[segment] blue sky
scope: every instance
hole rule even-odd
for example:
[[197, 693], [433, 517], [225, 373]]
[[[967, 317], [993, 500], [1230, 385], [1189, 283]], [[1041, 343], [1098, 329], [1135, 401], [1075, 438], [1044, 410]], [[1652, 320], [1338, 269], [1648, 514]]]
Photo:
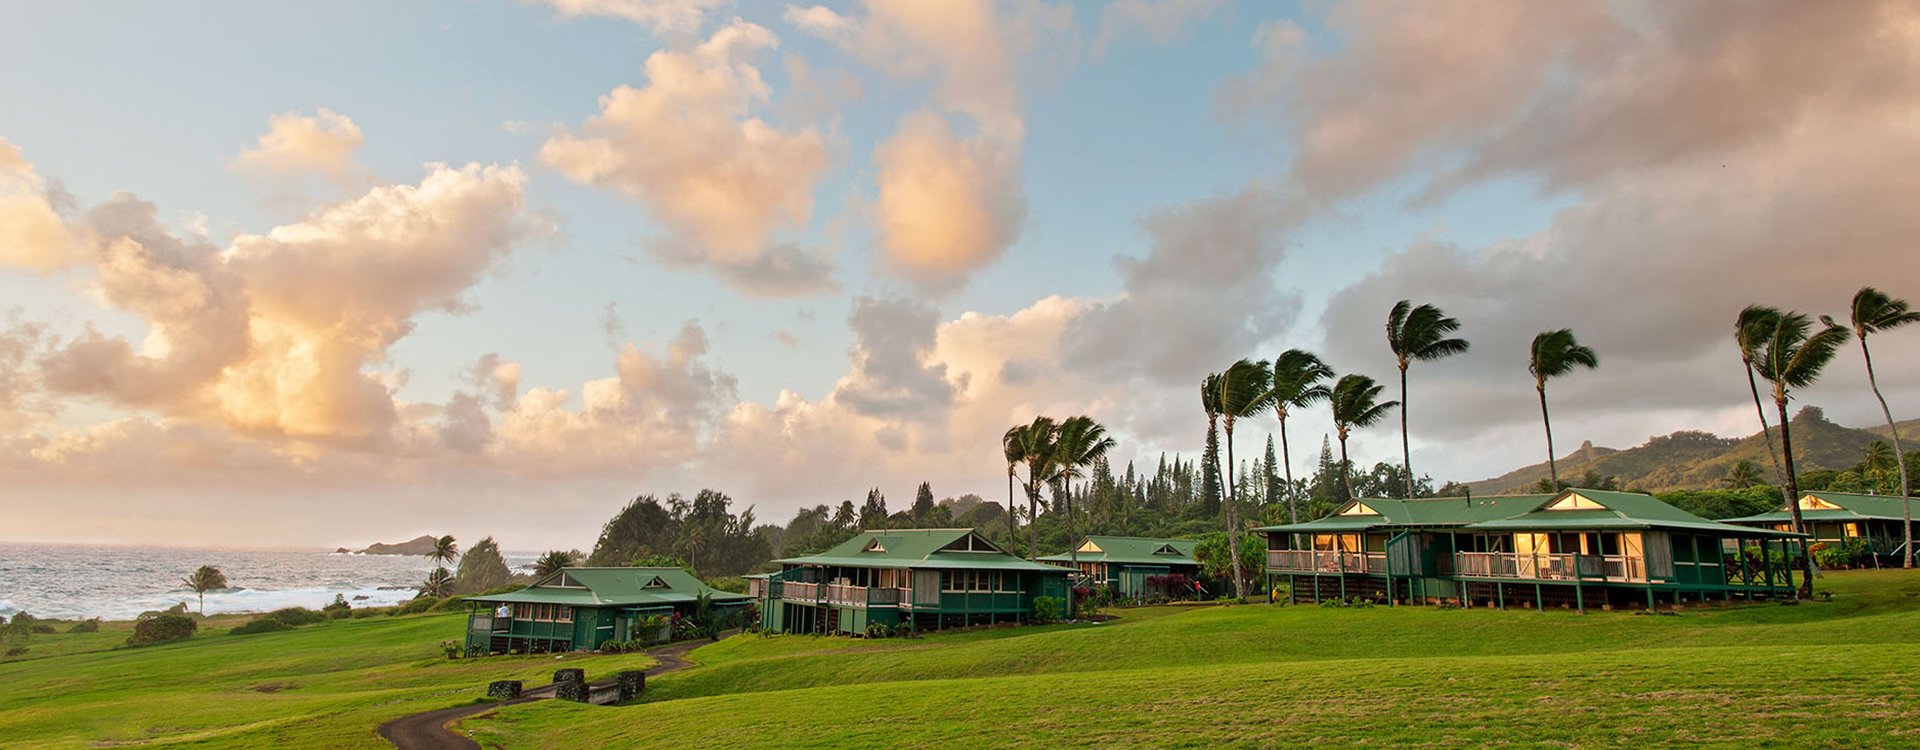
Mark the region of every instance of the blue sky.
[[[1611, 139], [1560, 143], [1557, 153], [1616, 148], [1601, 170], [1523, 148], [1528, 120], [1621, 93], [1586, 86], [1644, 74], [1645, 99], [1686, 89], [1668, 62], [1785, 32], [1759, 19], [1729, 25], [1728, 40], [1667, 37], [1685, 11], [1617, 18], [1599, 5], [1546, 10], [1502, 3], [1478, 20], [1470, 7], [1276, 3], [962, 4], [1007, 49], [947, 48], [913, 24], [924, 7], [829, 3], [835, 31], [797, 20], [810, 6], [689, 0], [580, 0], [571, 3], [447, 2], [230, 6], [213, 13], [153, 4], [18, 4], [0, 40], [0, 136], [18, 150], [67, 222], [124, 190], [156, 205], [159, 220], [182, 238], [203, 227], [213, 247], [289, 225], [317, 226], [334, 207], [423, 182], [429, 163], [517, 166], [511, 245], [480, 259], [452, 296], [413, 299], [390, 321], [406, 329], [336, 373], [342, 384], [382, 382], [396, 414], [368, 439], [299, 428], [236, 404], [240, 363], [157, 398], [42, 382], [36, 359], [67, 350], [89, 325], [138, 349], [156, 325], [144, 308], [106, 292], [91, 260], [44, 272], [0, 267], [0, 306], [44, 333], [11, 364], [36, 412], [0, 423], [29, 452], [125, 419], [227, 455], [257, 450], [260, 475], [168, 464], [169, 492], [256, 481], [282, 470], [320, 479], [291, 494], [305, 501], [363, 494], [405, 503], [473, 480], [572, 496], [634, 486], [662, 492], [723, 483], [782, 518], [796, 506], [930, 475], [958, 492], [993, 489], [991, 427], [1038, 410], [1089, 410], [1117, 425], [1125, 451], [1194, 450], [1201, 432], [1182, 428], [1191, 376], [1294, 345], [1324, 351], [1337, 368], [1387, 377], [1376, 327], [1352, 324], [1404, 294], [1502, 318], [1467, 330], [1515, 340], [1556, 305], [1551, 293], [1433, 287], [1441, 270], [1481, 278], [1555, 278], [1603, 289], [1572, 259], [1646, 220], [1648, 254], [1706, 253], [1682, 218], [1629, 213], [1632, 195], [1732, 206], [1732, 184], [1761, 184], [1829, 156], [1805, 140], [1806, 123], [1861, 125], [1865, 74], [1841, 66], [1771, 97], [1718, 103], [1752, 131], [1668, 144], [1627, 108]], [[793, 242], [831, 264], [834, 288], [781, 297], [731, 284], [713, 263], [670, 265], [646, 246], [691, 231], [662, 214], [674, 187], [580, 179], [542, 153], [555, 137], [590, 134], [604, 95], [623, 85], [645, 89], [650, 55], [694, 57], [704, 41], [751, 25], [779, 41], [731, 55], [708, 71], [751, 69], [766, 90], [726, 119], [819, 136], [828, 158], [816, 177], [796, 182], [812, 204], [801, 221], [776, 221], [765, 243]], [[970, 249], [934, 283], [887, 265], [901, 251], [884, 230], [882, 150], [915, 113], [931, 113], [980, 159], [963, 176], [1010, 165], [1012, 199], [1024, 212], [1007, 241]], [[1422, 397], [1444, 428], [1416, 438], [1416, 463], [1439, 479], [1474, 479], [1536, 459], [1528, 403], [1491, 402], [1513, 365], [1438, 363]], [[1720, 368], [1684, 396], [1621, 409], [1634, 384], [1571, 386], [1567, 446], [1587, 437], [1620, 445], [1684, 426], [1750, 431]], [[1201, 281], [1178, 278], [1130, 289], [1117, 259], [1152, 260], [1202, 275], [1236, 254], [1210, 245], [1209, 209], [1250, 191], [1267, 196], [1277, 218], [1247, 231], [1281, 252], [1251, 255], [1217, 302], [1280, 314], [1192, 309]], [[294, 169], [266, 175], [241, 163], [279, 117], [318, 118], [323, 109], [347, 117], [360, 134], [340, 180]], [[457, 396], [476, 392], [473, 363], [489, 352], [518, 365], [510, 393], [477, 416], [492, 441], [458, 456], [421, 435], [451, 434]], [[1690, 169], [1771, 149], [1814, 154], [1784, 166], [1746, 162], [1753, 173], [1715, 189], [1683, 190]], [[1329, 149], [1321, 134], [1378, 139], [1378, 148], [1325, 157], [1356, 180], [1335, 184], [1295, 170], [1303, 150]], [[38, 460], [11, 464], [42, 498], [106, 493]], [[787, 446], [758, 476], [738, 477], [717, 457], [739, 444]], [[610, 141], [633, 161], [690, 143], [658, 128]], [[631, 445], [637, 453], [555, 463], [554, 438]], [[1091, 332], [1130, 319], [1140, 352], [1099, 349]], [[1500, 166], [1417, 203], [1436, 176], [1480, 161]], [[849, 440], [861, 445], [831, 470], [804, 446]], [[1361, 439], [1365, 461], [1390, 459], [1399, 437], [1384, 430]], [[967, 345], [1017, 335], [1053, 351], [971, 350]], [[619, 406], [595, 411], [587, 383], [613, 378]], [[515, 400], [543, 387], [569, 396], [541, 413]], [[963, 86], [1016, 92], [985, 108], [954, 93]], [[1267, 85], [1268, 99], [1236, 111], [1230, 100], [1250, 81]], [[691, 320], [706, 346], [678, 359], [671, 348]], [[585, 512], [534, 533], [558, 537], [598, 522]], [[864, 301], [900, 304], [863, 325], [848, 320]], [[1829, 408], [1848, 419], [1872, 415], [1846, 391]], [[87, 537], [48, 515], [32, 536]], [[1591, 307], [1538, 325], [1581, 325], [1608, 315]], [[1157, 242], [1147, 216], [1166, 216], [1182, 239]], [[649, 12], [681, 5], [693, 22], [651, 23]], [[1006, 374], [1029, 366], [1049, 373], [1043, 386], [1016, 382]], [[1885, 245], [1861, 239], [1848, 258], [1886, 258]], [[1700, 333], [1701, 361], [1720, 363], [1722, 342]], [[960, 198], [991, 203], [1010, 191], [998, 184]], [[1787, 302], [1840, 296], [1853, 278]], [[1703, 333], [1729, 302], [1700, 303]], [[326, 278], [314, 284], [395, 284], [395, 279]], [[1016, 137], [991, 131], [989, 118], [1018, 121]], [[1593, 31], [1598, 19], [1636, 31], [1612, 37]], [[1823, 94], [1836, 104], [1818, 112], [1793, 105]], [[1082, 312], [1040, 309], [1055, 294]], [[565, 423], [581, 433], [513, 432]], [[1319, 440], [1300, 440], [1293, 453], [1306, 461]], [[1702, 283], [1673, 272], [1674, 293]], [[1127, 11], [1161, 14], [1130, 26]], [[630, 341], [639, 359], [615, 362]]]

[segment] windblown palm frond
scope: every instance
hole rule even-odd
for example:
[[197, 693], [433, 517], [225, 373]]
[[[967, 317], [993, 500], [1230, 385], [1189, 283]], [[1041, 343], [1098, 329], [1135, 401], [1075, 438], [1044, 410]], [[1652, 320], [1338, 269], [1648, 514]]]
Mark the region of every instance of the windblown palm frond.
[[1598, 368], [1597, 354], [1590, 348], [1578, 343], [1570, 328], [1539, 333], [1532, 342], [1529, 370], [1539, 382], [1570, 373], [1577, 367]]

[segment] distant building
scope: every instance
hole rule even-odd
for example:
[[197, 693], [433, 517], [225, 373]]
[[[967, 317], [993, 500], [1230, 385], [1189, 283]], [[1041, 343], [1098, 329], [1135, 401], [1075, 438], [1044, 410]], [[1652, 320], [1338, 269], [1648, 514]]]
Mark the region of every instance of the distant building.
[[1158, 588], [1149, 585], [1149, 578], [1179, 575], [1190, 581], [1198, 578], [1199, 565], [1193, 556], [1197, 541], [1189, 540], [1089, 535], [1079, 545], [1073, 554], [1065, 553], [1038, 558], [1042, 562], [1072, 567], [1076, 557], [1082, 580], [1094, 585], [1107, 587], [1115, 594], [1137, 599], [1168, 596], [1163, 579]]
[[[1905, 497], [1869, 495], [1820, 491], [1804, 493], [1799, 500], [1802, 517], [1814, 544], [1846, 544], [1858, 540], [1863, 541], [1868, 552], [1882, 562], [1899, 566], [1905, 543]], [[1741, 518], [1726, 519], [1724, 523], [1786, 531], [1791, 531], [1791, 515], [1784, 501], [1775, 511]], [[1915, 531], [1920, 532], [1920, 523], [1916, 523]]]
[[1548, 495], [1415, 499], [1359, 498], [1331, 515], [1313, 522], [1258, 528], [1269, 539], [1266, 570], [1272, 578], [1286, 578], [1294, 601], [1358, 598], [1417, 603], [1544, 607], [1655, 606], [1659, 603], [1788, 595], [1795, 590], [1795, 559], [1804, 552], [1805, 537], [1783, 531], [1711, 521], [1685, 512], [1648, 495], [1579, 489]]
[[646, 636], [638, 630], [641, 620], [652, 616], [693, 615], [699, 598], [706, 595], [717, 621], [739, 620], [752, 599], [747, 595], [721, 591], [707, 586], [685, 570], [675, 567], [585, 567], [561, 569], [538, 580], [526, 588], [508, 593], [465, 597], [469, 605], [466, 654], [553, 652], [597, 649], [607, 641], [625, 641]]
[[762, 627], [775, 632], [862, 634], [874, 623], [892, 628], [909, 622], [921, 630], [1003, 622], [1023, 622], [1033, 618], [1035, 597], [1049, 596], [1065, 600], [1069, 569], [1024, 560], [1005, 552], [970, 529], [904, 529], [860, 532], [848, 540], [819, 554], [774, 561], [782, 568], [758, 585]]

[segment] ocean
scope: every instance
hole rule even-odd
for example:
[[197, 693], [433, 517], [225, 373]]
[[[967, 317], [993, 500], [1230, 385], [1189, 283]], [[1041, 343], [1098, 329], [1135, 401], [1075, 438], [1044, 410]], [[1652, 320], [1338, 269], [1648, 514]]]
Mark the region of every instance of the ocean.
[[[146, 611], [164, 609], [182, 601], [197, 611], [200, 599], [180, 581], [203, 564], [221, 568], [232, 588], [206, 593], [205, 610], [208, 614], [269, 611], [289, 606], [322, 607], [340, 594], [356, 607], [392, 605], [410, 600], [433, 563], [424, 557], [341, 554], [315, 549], [241, 549], [57, 544], [0, 542], [0, 614], [9, 617], [23, 610], [39, 617], [66, 619], [100, 617], [111, 620], [131, 619]], [[520, 573], [530, 566], [536, 555], [505, 553], [506, 563]]]

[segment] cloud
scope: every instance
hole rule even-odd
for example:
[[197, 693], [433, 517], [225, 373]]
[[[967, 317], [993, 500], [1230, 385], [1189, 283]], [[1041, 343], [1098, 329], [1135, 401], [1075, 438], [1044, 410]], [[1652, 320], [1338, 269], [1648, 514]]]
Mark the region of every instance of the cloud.
[[1266, 57], [1262, 67], [1220, 89], [1220, 106], [1229, 117], [1269, 117], [1298, 149], [1289, 176], [1306, 193], [1327, 202], [1354, 194], [1413, 165], [1432, 148], [1461, 143], [1508, 119], [1531, 95], [1567, 69], [1601, 57], [1619, 26], [1602, 5], [1587, 3], [1480, 2], [1476, 0], [1406, 3], [1384, 0], [1353, 0], [1330, 5], [1323, 23], [1343, 44], [1319, 55], [1306, 54], [1298, 28], [1286, 23], [1263, 25], [1254, 40]]
[[237, 160], [238, 166], [246, 170], [285, 177], [309, 173], [317, 174], [343, 185], [356, 181], [363, 170], [356, 163], [355, 154], [364, 141], [361, 130], [350, 118], [326, 108], [320, 108], [311, 116], [290, 112], [269, 117], [269, 131], [260, 137], [256, 146], [242, 151]]
[[577, 131], [555, 134], [541, 147], [541, 161], [573, 181], [615, 191], [640, 203], [670, 230], [670, 236], [646, 243], [653, 254], [676, 264], [709, 266], [734, 286], [748, 292], [778, 295], [813, 293], [831, 289], [830, 266], [819, 254], [790, 243], [772, 243], [776, 230], [804, 226], [812, 215], [814, 189], [831, 161], [825, 141], [812, 127], [785, 131], [751, 114], [755, 106], [767, 103], [771, 92], [750, 60], [756, 53], [778, 47], [778, 38], [762, 27], [736, 19], [690, 51], [661, 50], [648, 57], [645, 67], [647, 82], [643, 87], [619, 86], [600, 100], [601, 110]]
[[1154, 384], [1187, 386], [1242, 357], [1261, 355], [1255, 348], [1284, 330], [1298, 304], [1275, 283], [1273, 273], [1284, 256], [1284, 232], [1300, 219], [1298, 206], [1260, 188], [1248, 188], [1234, 193], [1158, 210], [1139, 221], [1152, 240], [1146, 257], [1117, 259], [1123, 292], [1118, 299], [1098, 304], [1072, 323], [1065, 342], [1069, 360], [1111, 375], [1144, 375]]
[[429, 310], [460, 312], [463, 295], [523, 237], [542, 228], [520, 216], [523, 174], [516, 167], [431, 165], [420, 184], [383, 186], [261, 235], [241, 235], [225, 250], [200, 241], [179, 238], [157, 223], [155, 207], [123, 192], [88, 212], [80, 225], [92, 240], [94, 290], [102, 301], [145, 322], [150, 331], [140, 344], [92, 330], [60, 344], [40, 361], [47, 388], [59, 393], [97, 397], [111, 403], [219, 424], [243, 432], [371, 446], [388, 442], [398, 421], [391, 382], [368, 367], [384, 362], [389, 347], [412, 330], [414, 317]]
[[1143, 36], [1156, 44], [1165, 45], [1177, 38], [1191, 24], [1205, 20], [1225, 6], [1224, 0], [1115, 0], [1102, 7], [1098, 22], [1098, 33], [1093, 42], [1093, 50], [1096, 55], [1102, 54], [1113, 44], [1127, 37], [1136, 35]]
[[[878, 237], [881, 270], [915, 284], [922, 292], [949, 292], [998, 258], [1018, 238], [1027, 210], [1019, 179], [1020, 147], [1026, 129], [1020, 93], [1021, 71], [1033, 69], [1042, 52], [1065, 59], [1072, 26], [1072, 7], [1032, 2], [997, 4], [980, 0], [932, 3], [891, 0], [868, 0], [857, 14], [844, 14], [822, 6], [788, 6], [784, 18], [801, 31], [827, 40], [870, 66], [903, 78], [932, 77], [937, 84], [927, 107], [903, 117], [896, 134], [875, 149]], [[972, 128], [971, 134], [958, 135], [943, 114], [961, 116]]]
[[948, 381], [945, 365], [926, 361], [932, 353], [938, 320], [936, 309], [911, 299], [879, 299], [864, 296], [856, 299], [847, 320], [857, 340], [849, 354], [850, 372], [838, 382], [831, 398], [859, 415], [886, 420], [943, 421], [954, 400], [955, 390], [965, 388], [964, 379], [957, 385]]
[[699, 28], [706, 14], [721, 4], [721, 0], [546, 0], [562, 17], [599, 16], [623, 19], [648, 28], [656, 33], [691, 33]]
[[24, 433], [57, 411], [57, 405], [44, 397], [36, 361], [50, 338], [45, 325], [24, 320], [17, 309], [0, 319], [6, 326], [0, 329], [0, 433]]
[[73, 234], [60, 214], [49, 192], [50, 188], [26, 159], [20, 149], [5, 138], [0, 137], [0, 266], [12, 266], [40, 272], [50, 272], [84, 261], [83, 242]]
[[877, 213], [883, 262], [888, 271], [930, 290], [950, 290], [998, 258], [1018, 236], [1028, 208], [1019, 188], [1017, 155], [1000, 142], [982, 137], [963, 139], [954, 134], [940, 115], [923, 111], [908, 115], [895, 135], [876, 149], [875, 160], [879, 168]]

